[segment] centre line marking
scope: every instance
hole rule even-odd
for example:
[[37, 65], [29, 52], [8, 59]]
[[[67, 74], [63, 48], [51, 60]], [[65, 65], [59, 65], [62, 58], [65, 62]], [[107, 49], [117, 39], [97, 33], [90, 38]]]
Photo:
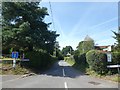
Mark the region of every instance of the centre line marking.
[[65, 77], [65, 72], [63, 67], [63, 77]]
[[65, 88], [68, 89], [67, 84], [68, 83], [64, 82]]

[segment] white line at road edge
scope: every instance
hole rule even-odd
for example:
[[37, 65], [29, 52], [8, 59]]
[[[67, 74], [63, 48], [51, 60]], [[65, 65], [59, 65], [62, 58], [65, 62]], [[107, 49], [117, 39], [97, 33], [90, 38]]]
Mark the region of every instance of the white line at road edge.
[[65, 76], [65, 72], [63, 67], [63, 78]]
[[64, 82], [65, 88], [68, 89], [67, 84], [68, 83]]

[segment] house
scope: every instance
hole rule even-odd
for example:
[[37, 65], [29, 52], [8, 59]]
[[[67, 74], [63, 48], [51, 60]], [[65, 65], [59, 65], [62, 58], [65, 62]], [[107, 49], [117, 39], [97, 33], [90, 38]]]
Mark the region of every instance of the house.
[[91, 37], [87, 35], [84, 39], [84, 42], [88, 42], [89, 41], [93, 42], [93, 45], [94, 49], [99, 50], [103, 52], [111, 52], [111, 50], [113, 46], [112, 45], [100, 46], [95, 46], [94, 41]]
[[112, 48], [112, 46], [110, 45], [106, 45], [108, 46], [94, 46], [96, 50], [100, 50], [106, 52], [110, 52]]

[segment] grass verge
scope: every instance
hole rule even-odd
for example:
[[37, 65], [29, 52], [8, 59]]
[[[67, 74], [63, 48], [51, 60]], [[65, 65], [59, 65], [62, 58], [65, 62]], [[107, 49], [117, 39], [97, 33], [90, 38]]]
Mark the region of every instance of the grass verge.
[[118, 74], [108, 75], [100, 75], [93, 71], [88, 68], [87, 69], [85, 65], [81, 65], [81, 66], [75, 63], [75, 61], [68, 58], [66, 59], [65, 57], [64, 61], [65, 61], [71, 65], [72, 67], [85, 74], [85, 75], [89, 75], [89, 76], [101, 79], [108, 80], [116, 82], [119, 82], [120, 84], [120, 78]]

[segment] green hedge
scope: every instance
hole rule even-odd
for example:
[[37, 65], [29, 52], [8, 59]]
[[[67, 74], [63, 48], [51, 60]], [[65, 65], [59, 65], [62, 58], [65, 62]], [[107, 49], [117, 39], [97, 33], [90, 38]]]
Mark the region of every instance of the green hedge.
[[107, 71], [107, 58], [106, 53], [101, 52], [97, 50], [90, 50], [90, 51], [86, 53], [86, 58], [89, 65], [90, 69], [95, 71], [96, 73], [101, 74], [105, 74]]
[[120, 52], [112, 52], [112, 64], [120, 64]]
[[54, 63], [52, 62], [54, 62], [58, 59], [56, 57], [52, 57], [50, 54], [43, 52], [37, 51], [34, 51], [26, 53], [25, 57], [30, 59], [29, 64], [29, 65], [31, 68], [35, 68], [41, 70], [46, 68], [50, 66], [52, 66], [50, 65]]
[[64, 57], [64, 60], [69, 63], [69, 64], [73, 66], [75, 63], [75, 61], [73, 57], [72, 56], [70, 57]]
[[79, 54], [75, 54], [74, 56], [75, 62], [74, 67], [82, 71], [82, 72], [86, 72], [86, 68], [88, 67], [88, 64], [86, 60], [86, 53], [84, 53], [80, 55]]
[[78, 64], [84, 64], [84, 66], [87, 62], [86, 61], [86, 54], [85, 53], [78, 56], [76, 55], [73, 57], [75, 58], [75, 62]]

